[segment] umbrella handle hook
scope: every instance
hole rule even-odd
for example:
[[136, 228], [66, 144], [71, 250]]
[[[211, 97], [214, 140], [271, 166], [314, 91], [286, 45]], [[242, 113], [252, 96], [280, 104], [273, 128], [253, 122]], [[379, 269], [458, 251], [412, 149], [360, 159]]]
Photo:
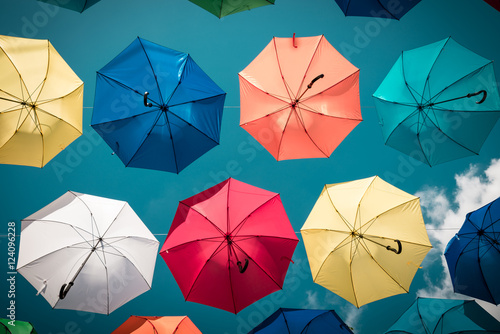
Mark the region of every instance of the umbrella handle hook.
[[70, 289], [74, 284], [73, 282], [69, 282], [68, 284], [64, 284], [62, 285], [59, 293], [59, 297], [61, 300], [65, 298]]
[[249, 263], [248, 259], [245, 259], [245, 263], [243, 266], [240, 260], [239, 262], [238, 260], [237, 264], [240, 273], [244, 273], [245, 272], [247, 268]]
[[315, 82], [320, 79], [324, 77], [324, 74], [319, 74], [321, 75], [316, 76], [310, 83], [307, 87], [309, 90]]
[[390, 246], [386, 246], [386, 249], [391, 251], [395, 253], [396, 254], [400, 254], [402, 251], [402, 245], [400, 241], [396, 239], [397, 240], [393, 240], [398, 244], [398, 249], [396, 249]]
[[480, 90], [480, 91], [473, 93], [467, 94], [467, 96], [468, 98], [479, 95], [479, 94], [483, 94], [483, 95], [481, 99], [482, 100], [476, 101], [476, 104], [480, 104], [484, 102], [487, 96], [487, 92], [484, 90]]
[[297, 48], [295, 36], [295, 33], [293, 33], [292, 42], [294, 48]]
[[147, 107], [152, 107], [152, 103], [149, 102], [148, 104], [148, 99], [147, 101], [149, 93], [150, 92], [145, 92], [144, 95], [144, 105]]

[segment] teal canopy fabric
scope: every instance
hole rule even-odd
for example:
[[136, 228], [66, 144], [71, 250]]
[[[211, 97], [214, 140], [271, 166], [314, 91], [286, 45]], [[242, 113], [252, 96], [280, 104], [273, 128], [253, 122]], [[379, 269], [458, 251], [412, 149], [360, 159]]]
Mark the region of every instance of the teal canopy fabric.
[[49, 3], [53, 5], [72, 10], [81, 13], [101, 0], [37, 0], [39, 1]]
[[464, 157], [478, 154], [484, 142], [500, 116], [500, 98], [496, 84], [493, 62], [482, 57], [465, 48], [450, 38], [415, 49], [403, 52], [374, 94], [375, 103], [383, 133], [385, 144], [431, 166]]
[[478, 334], [483, 333], [500, 333], [500, 323], [473, 300], [459, 300], [428, 298], [418, 298], [385, 333], [390, 334], [441, 334], [464, 333]]

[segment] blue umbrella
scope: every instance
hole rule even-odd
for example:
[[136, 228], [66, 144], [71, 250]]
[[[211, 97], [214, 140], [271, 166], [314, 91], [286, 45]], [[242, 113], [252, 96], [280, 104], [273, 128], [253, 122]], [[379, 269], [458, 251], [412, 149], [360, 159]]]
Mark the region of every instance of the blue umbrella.
[[291, 309], [285, 308], [280, 308], [247, 334], [315, 334], [329, 333], [334, 334], [351, 334], [353, 333], [337, 314], [332, 310]]
[[391, 0], [335, 0], [346, 16], [380, 17], [394, 19], [398, 20], [422, 0], [401, 0], [397, 1]]
[[460, 45], [449, 37], [444, 40], [415, 49], [403, 52], [374, 94], [374, 99], [386, 146], [390, 146], [414, 158], [431, 166], [464, 157], [478, 154], [484, 142], [500, 116], [500, 98], [496, 84], [493, 62], [478, 55]]
[[500, 323], [473, 300], [456, 300], [418, 297], [417, 299], [384, 334], [445, 334], [472, 333], [476, 334], [485, 333], [500, 333]]
[[225, 94], [201, 69], [187, 53], [175, 51], [142, 39], [138, 38], [97, 73], [97, 78], [94, 108], [91, 124], [126, 166], [159, 170], [178, 173], [195, 160], [212, 148], [219, 144], [221, 123]]
[[450, 240], [445, 251], [445, 255], [455, 292], [483, 300], [498, 305], [500, 302], [500, 197], [494, 201], [484, 206], [477, 210], [467, 214], [465, 222], [455, 237]]
[[95, 4], [101, 0], [37, 0], [43, 2], [44, 2], [64, 8], [76, 11], [80, 13], [87, 9]]

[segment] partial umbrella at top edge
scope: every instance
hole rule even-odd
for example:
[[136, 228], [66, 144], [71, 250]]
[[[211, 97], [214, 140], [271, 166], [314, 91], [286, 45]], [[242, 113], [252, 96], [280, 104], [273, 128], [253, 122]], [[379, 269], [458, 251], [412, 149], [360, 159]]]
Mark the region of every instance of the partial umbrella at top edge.
[[389, 0], [335, 0], [345, 16], [352, 16], [373, 17], [393, 19], [399, 20], [416, 5], [422, 0], [401, 0], [397, 1]]
[[277, 160], [312, 158], [328, 158], [349, 133], [362, 121], [359, 96], [359, 70], [346, 59], [322, 36], [310, 37], [274, 38], [248, 66], [239, 73], [241, 110], [240, 117], [240, 126], [253, 136]]
[[75, 11], [81, 13], [100, 1], [101, 0], [37, 0], [39, 1], [51, 4], [57, 6]]
[[238, 13], [244, 11], [253, 9], [259, 7], [269, 5], [274, 5], [275, 0], [243, 0], [235, 1], [213, 0], [188, 0], [209, 12], [219, 18], [229, 15]]
[[219, 144], [223, 109], [226, 94], [208, 77], [187, 53], [176, 51], [142, 39], [138, 38], [98, 72], [94, 105], [91, 126], [105, 141], [127, 167], [143, 168], [178, 173], [208, 151]]
[[132, 333], [137, 334], [201, 334], [201, 332], [187, 316], [136, 316], [132, 315], [127, 320], [110, 334], [128, 334]]
[[483, 144], [500, 116], [500, 98], [496, 82], [493, 62], [480, 56], [460, 45], [451, 38], [407, 51], [403, 52], [373, 95], [381, 126], [385, 144], [413, 158], [431, 166], [473, 155], [478, 155]]

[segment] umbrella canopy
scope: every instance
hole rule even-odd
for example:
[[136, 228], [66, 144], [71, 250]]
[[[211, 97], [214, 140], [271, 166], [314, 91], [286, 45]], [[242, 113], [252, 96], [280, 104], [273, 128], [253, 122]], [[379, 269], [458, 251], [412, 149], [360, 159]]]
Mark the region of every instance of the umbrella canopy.
[[467, 214], [464, 224], [454, 238], [450, 240], [445, 251], [445, 255], [455, 292], [483, 300], [498, 305], [500, 302], [500, 197], [494, 201], [473, 212]]
[[43, 2], [44, 2], [64, 8], [72, 10], [81, 13], [101, 0], [37, 0]]
[[346, 16], [380, 17], [399, 20], [403, 16], [416, 5], [421, 1], [419, 0], [400, 0], [396, 1], [386, 0], [335, 0]]
[[14, 320], [14, 321], [7, 319], [0, 319], [0, 334], [37, 334], [36, 330], [33, 327], [31, 323], [22, 321]]
[[188, 54], [172, 50], [145, 40], [138, 38], [97, 73], [96, 93], [91, 125], [104, 139], [126, 166], [159, 170], [178, 173], [192, 162], [219, 143], [222, 116], [225, 94], [198, 66]]
[[23, 220], [22, 225], [17, 271], [27, 279], [50, 304], [54, 308], [69, 309], [108, 314], [135, 297], [150, 289], [159, 243], [132, 209], [126, 202], [78, 193], [69, 191], [45, 207]]
[[496, 85], [493, 63], [463, 47], [449, 37], [448, 39], [412, 50], [403, 52], [374, 94], [375, 103], [386, 144], [406, 154], [431, 166], [441, 163], [479, 153], [481, 147], [500, 116], [500, 98]]
[[289, 334], [321, 334], [325, 333], [338, 334], [351, 334], [353, 333], [337, 314], [332, 310], [297, 309], [280, 308], [247, 334], [274, 334], [278, 333]]
[[160, 253], [170, 269], [186, 300], [208, 305], [231, 312], [237, 313], [259, 299], [282, 288], [286, 273], [298, 240], [289, 221], [278, 194], [249, 185], [231, 178], [194, 196], [180, 202], [170, 230]]
[[132, 316], [115, 330], [110, 334], [128, 334], [132, 333], [137, 334], [201, 334], [201, 332], [192, 322], [187, 316]]
[[249, 0], [235, 1], [213, 0], [188, 0], [191, 2], [201, 7], [219, 18], [229, 15], [259, 7], [267, 5], [271, 5], [275, 3], [275, 0]]
[[500, 0], [485, 0], [488, 4], [497, 10], [500, 11]]
[[419, 333], [434, 334], [477, 333], [500, 333], [500, 323], [473, 300], [459, 300], [428, 298], [423, 298], [419, 297], [400, 317], [388, 330], [385, 334], [415, 334]]
[[83, 83], [58, 53], [48, 40], [39, 40], [13, 37], [0, 35], [0, 67], [2, 75], [0, 77], [0, 164], [9, 164], [42, 167], [72, 142], [82, 134]]
[[274, 38], [256, 58], [239, 74], [241, 109], [240, 125], [258, 141], [278, 160], [329, 157], [334, 150], [358, 123], [362, 121], [359, 98], [359, 70], [348, 61], [328, 43], [324, 36], [297, 38]]
[[314, 281], [337, 294], [357, 307], [390, 296], [408, 292], [412, 280], [422, 261], [431, 247], [424, 224], [418, 198], [395, 187], [376, 176], [369, 178], [336, 184], [326, 185], [301, 230]]

